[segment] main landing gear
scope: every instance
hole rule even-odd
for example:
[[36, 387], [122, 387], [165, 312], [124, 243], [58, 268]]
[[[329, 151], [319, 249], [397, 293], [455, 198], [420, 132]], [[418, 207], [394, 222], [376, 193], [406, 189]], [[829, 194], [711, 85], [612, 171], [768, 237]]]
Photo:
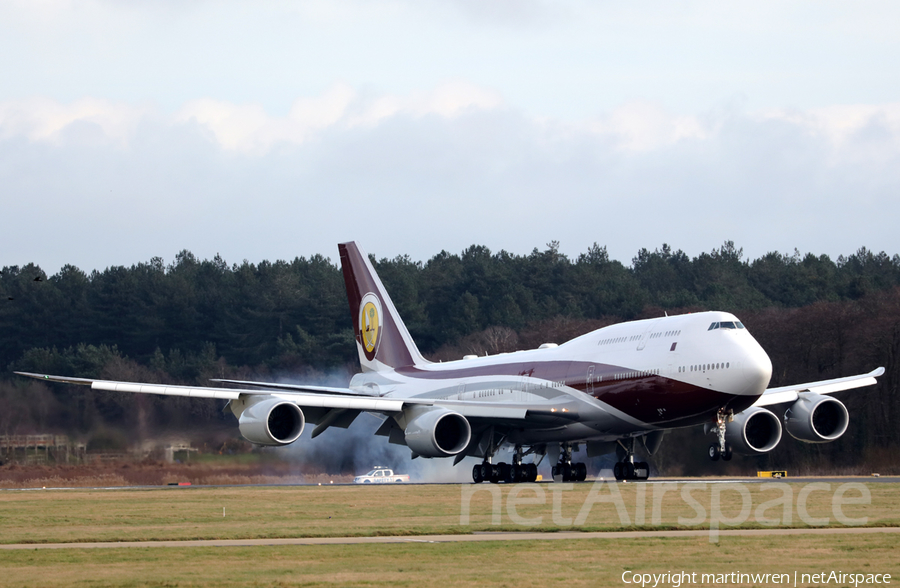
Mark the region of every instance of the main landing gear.
[[717, 442], [712, 443], [708, 449], [709, 458], [713, 461], [718, 461], [720, 458], [725, 461], [732, 460], [733, 451], [731, 445], [725, 442], [726, 425], [731, 415], [726, 413], [724, 409], [720, 409], [717, 413], [715, 426], [717, 435]]
[[473, 466], [473, 483], [479, 483], [486, 481], [493, 483], [504, 482], [508, 483], [535, 482], [537, 478], [537, 463], [522, 463], [523, 452], [521, 446], [516, 446], [512, 464], [501, 462], [497, 464], [491, 464], [491, 457], [487, 457], [483, 463]]
[[634, 438], [629, 438], [618, 442], [617, 454], [621, 460], [614, 465], [613, 472], [616, 480], [648, 480], [650, 471], [648, 462], [634, 462]]
[[587, 470], [586, 465], [581, 462], [572, 464], [572, 445], [567, 443], [562, 443], [560, 446], [560, 452], [558, 464], [552, 467], [552, 474], [554, 479], [561, 475], [563, 482], [580, 482], [586, 480]]

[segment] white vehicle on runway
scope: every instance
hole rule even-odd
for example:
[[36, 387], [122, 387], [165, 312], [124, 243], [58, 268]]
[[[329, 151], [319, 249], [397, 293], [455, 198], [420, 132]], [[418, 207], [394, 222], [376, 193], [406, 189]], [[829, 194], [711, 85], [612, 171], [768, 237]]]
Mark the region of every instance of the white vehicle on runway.
[[354, 483], [360, 484], [369, 483], [390, 483], [409, 482], [409, 475], [402, 475], [394, 474], [393, 470], [385, 468], [377, 467], [376, 468], [364, 475], [358, 476], [354, 478]]

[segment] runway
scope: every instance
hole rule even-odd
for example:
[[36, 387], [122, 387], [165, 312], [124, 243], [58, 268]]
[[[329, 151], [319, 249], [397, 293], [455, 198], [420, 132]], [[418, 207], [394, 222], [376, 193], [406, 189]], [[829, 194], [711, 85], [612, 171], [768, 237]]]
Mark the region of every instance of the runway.
[[[550, 541], [596, 539], [627, 539], [650, 538], [709, 537], [710, 530], [688, 530], [682, 531], [662, 530], [658, 531], [567, 532], [478, 532], [470, 534], [401, 536], [346, 537], [285, 538], [259, 539], [159, 541], [20, 544], [0, 545], [0, 550], [77, 549], [105, 549], [167, 547], [171, 548], [318, 545], [475, 542], [494, 541], [532, 541], [537, 540]], [[718, 536], [758, 536], [832, 534], [838, 535], [884, 533], [900, 533], [900, 527], [828, 527], [824, 528], [782, 529], [718, 529]]]
[[[622, 484], [666, 484], [707, 483], [712, 484], [735, 483], [744, 483], [757, 484], [777, 482], [794, 483], [812, 483], [816, 482], [833, 483], [860, 483], [873, 484], [900, 483], [900, 476], [892, 475], [879, 476], [813, 476], [774, 478], [760, 477], [736, 477], [655, 478], [637, 481], [618, 481]], [[371, 488], [395, 485], [342, 483], [334, 484], [306, 483], [249, 484], [141, 486], [83, 487], [42, 487], [0, 488], [0, 492], [59, 491], [88, 491], [167, 490], [188, 490], [202, 488], [231, 488], [296, 487], [332, 487], [353, 486], [361, 488]], [[468, 485], [472, 482], [407, 482], [402, 486], [455, 485], [463, 484]], [[576, 484], [582, 485], [597, 482], [615, 482], [615, 479], [593, 478]], [[535, 483], [540, 484], [553, 484], [553, 480], [546, 479]], [[507, 484], [500, 484], [501, 488]]]

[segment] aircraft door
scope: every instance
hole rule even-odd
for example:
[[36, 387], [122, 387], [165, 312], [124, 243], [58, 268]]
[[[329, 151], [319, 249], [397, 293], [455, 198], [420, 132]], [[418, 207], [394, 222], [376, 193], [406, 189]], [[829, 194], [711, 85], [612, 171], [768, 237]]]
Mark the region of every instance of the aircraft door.
[[640, 351], [644, 349], [649, 339], [650, 334], [657, 321], [658, 320], [653, 320], [648, 322], [648, 324], [645, 330], [642, 334], [640, 338], [639, 342], [637, 346], [637, 350]]
[[591, 364], [588, 368], [586, 378], [586, 391], [590, 396], [594, 396], [594, 383], [595, 365]]

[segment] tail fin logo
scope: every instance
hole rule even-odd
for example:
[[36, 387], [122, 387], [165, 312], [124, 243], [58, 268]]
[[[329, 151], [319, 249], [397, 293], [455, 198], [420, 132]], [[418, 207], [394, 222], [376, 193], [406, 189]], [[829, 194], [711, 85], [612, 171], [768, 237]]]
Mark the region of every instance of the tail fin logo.
[[364, 349], [366, 358], [371, 361], [375, 356], [380, 343], [382, 327], [382, 311], [381, 302], [375, 294], [371, 293], [367, 293], [362, 299], [360, 306], [359, 328], [360, 341]]

